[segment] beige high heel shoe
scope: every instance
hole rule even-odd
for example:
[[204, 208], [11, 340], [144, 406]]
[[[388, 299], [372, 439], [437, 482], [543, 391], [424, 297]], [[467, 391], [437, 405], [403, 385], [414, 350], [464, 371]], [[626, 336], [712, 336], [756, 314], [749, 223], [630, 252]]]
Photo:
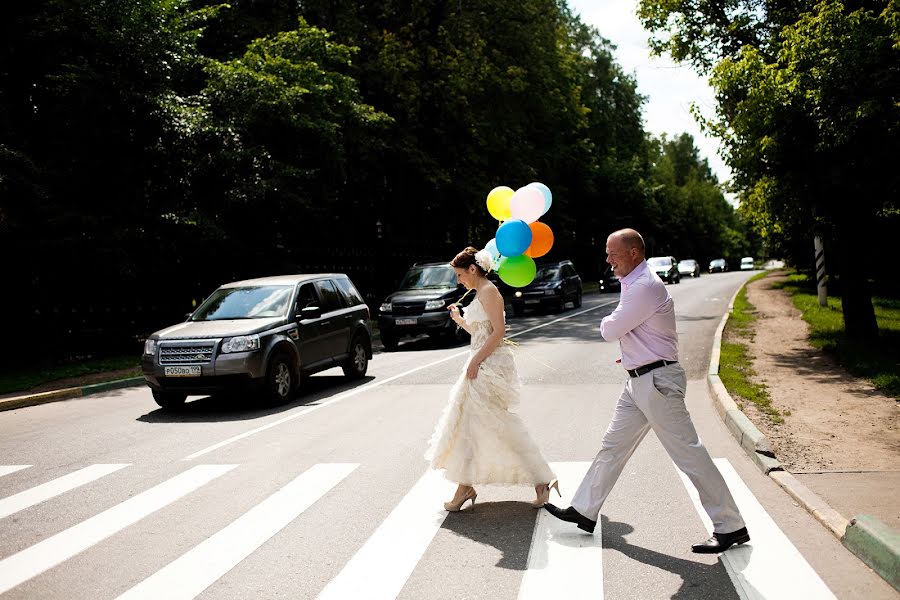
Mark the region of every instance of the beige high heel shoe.
[[541, 489], [538, 493], [538, 498], [534, 501], [531, 504], [533, 508], [538, 509], [544, 506], [550, 500], [550, 490], [555, 489], [560, 497], [561, 497], [558, 484], [558, 480], [554, 480], [548, 484], [542, 484]]
[[475, 501], [477, 497], [477, 492], [471, 487], [463, 496], [460, 500], [454, 503], [452, 500], [444, 503], [444, 508], [449, 512], [457, 512], [461, 511], [464, 504], [470, 501], [472, 502], [472, 510], [474, 510]]

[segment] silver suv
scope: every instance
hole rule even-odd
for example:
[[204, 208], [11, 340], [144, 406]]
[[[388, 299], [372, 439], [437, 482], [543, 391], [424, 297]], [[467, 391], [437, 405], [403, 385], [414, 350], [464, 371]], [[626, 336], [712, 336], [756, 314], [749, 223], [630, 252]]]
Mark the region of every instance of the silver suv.
[[184, 404], [187, 395], [220, 393], [246, 385], [261, 389], [271, 401], [283, 403], [291, 400], [302, 376], [339, 366], [349, 378], [363, 378], [372, 355], [369, 309], [348, 277], [342, 274], [310, 274], [268, 277], [225, 284], [216, 290], [183, 322], [152, 334], [145, 343], [142, 365], [144, 376], [157, 403], [164, 408]]

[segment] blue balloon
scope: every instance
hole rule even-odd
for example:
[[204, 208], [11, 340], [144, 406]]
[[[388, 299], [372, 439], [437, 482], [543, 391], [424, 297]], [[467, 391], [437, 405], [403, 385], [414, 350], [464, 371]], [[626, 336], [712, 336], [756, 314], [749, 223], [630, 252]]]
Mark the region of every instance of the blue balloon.
[[544, 196], [545, 205], [544, 212], [541, 214], [546, 214], [549, 210], [552, 204], [552, 194], [549, 188], [545, 184], [538, 182], [534, 182], [528, 185], [538, 188]]
[[527, 223], [519, 219], [513, 219], [505, 222], [498, 228], [496, 235], [496, 245], [501, 255], [508, 257], [518, 256], [524, 253], [531, 244], [533, 235], [531, 230]]

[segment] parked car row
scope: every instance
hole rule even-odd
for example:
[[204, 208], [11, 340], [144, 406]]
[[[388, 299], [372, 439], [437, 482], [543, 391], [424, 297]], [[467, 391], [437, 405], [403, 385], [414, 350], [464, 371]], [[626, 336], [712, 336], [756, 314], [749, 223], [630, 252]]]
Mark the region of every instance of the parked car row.
[[[339, 365], [348, 378], [364, 377], [373, 354], [370, 310], [351, 280], [344, 274], [328, 273], [259, 278], [221, 285], [189, 315], [186, 321], [153, 333], [145, 342], [142, 364], [144, 376], [156, 402], [163, 407], [183, 405], [188, 395], [225, 393], [238, 388], [255, 388], [273, 402], [284, 403], [293, 397], [301, 378]], [[451, 320], [447, 306], [460, 301], [466, 306], [473, 299], [458, 282], [455, 271], [446, 261], [412, 265], [397, 287], [378, 308], [377, 320], [382, 344], [387, 351], [395, 350], [403, 337], [425, 334], [456, 340], [466, 340], [468, 335]], [[540, 263], [534, 281], [522, 288], [510, 288], [490, 274], [509, 300], [515, 315], [521, 316], [529, 309], [563, 311], [570, 302], [576, 309], [582, 305], [583, 283], [571, 260]], [[649, 257], [648, 266], [667, 283], [679, 283], [682, 276], [700, 277], [700, 265], [693, 259], [678, 261], [672, 256]], [[599, 292], [619, 291], [622, 285], [610, 268], [599, 280]], [[709, 272], [728, 272], [727, 261], [717, 258], [709, 263]], [[752, 256], [741, 259], [741, 270], [754, 269]]]

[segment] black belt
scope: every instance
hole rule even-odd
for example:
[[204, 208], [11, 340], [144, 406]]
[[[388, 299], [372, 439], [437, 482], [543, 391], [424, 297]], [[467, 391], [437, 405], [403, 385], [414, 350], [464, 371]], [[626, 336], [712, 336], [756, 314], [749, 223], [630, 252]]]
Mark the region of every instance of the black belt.
[[631, 377], [638, 377], [655, 369], [676, 363], [678, 361], [672, 361], [661, 360], [647, 364], [632, 370], [626, 370]]

